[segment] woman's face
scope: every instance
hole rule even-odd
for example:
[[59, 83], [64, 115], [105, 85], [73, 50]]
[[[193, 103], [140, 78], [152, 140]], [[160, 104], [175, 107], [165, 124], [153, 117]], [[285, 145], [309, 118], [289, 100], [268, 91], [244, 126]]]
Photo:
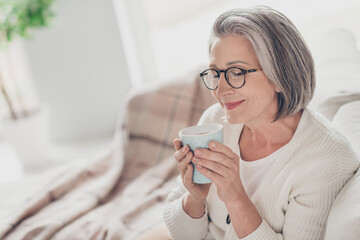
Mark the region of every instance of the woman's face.
[[251, 69], [257, 69], [256, 72], [245, 74], [245, 85], [238, 89], [234, 89], [226, 82], [224, 73], [221, 73], [218, 88], [211, 91], [213, 97], [219, 102], [225, 113], [228, 122], [232, 124], [240, 123], [249, 124], [258, 124], [271, 122], [276, 116], [278, 109], [277, 94], [274, 86], [260, 69], [260, 65], [252, 45], [245, 37], [228, 35], [217, 39], [213, 42], [210, 54], [210, 67], [219, 70], [225, 70], [231, 67], [238, 67], [246, 70]]

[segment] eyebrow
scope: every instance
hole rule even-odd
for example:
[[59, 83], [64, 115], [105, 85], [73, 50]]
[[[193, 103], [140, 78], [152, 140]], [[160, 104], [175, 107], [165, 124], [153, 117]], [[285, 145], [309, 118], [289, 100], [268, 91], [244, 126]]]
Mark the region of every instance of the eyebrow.
[[[240, 63], [250, 66], [248, 63], [240, 60], [236, 60], [238, 61], [232, 61], [227, 63], [226, 65], [228, 66], [232, 65], [236, 63]], [[210, 67], [215, 67], [216, 69], [216, 65], [215, 64], [211, 64]]]

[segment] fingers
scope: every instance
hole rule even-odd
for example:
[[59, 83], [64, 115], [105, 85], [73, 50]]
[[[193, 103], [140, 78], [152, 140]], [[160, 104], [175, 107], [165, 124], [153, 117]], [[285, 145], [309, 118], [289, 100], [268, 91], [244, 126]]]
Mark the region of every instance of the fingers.
[[194, 153], [195, 153], [195, 157], [199, 159], [210, 160], [210, 162], [211, 162], [224, 166], [228, 168], [232, 168], [236, 167], [237, 163], [235, 160], [235, 159], [230, 158], [226, 155], [224, 153], [212, 151], [213, 150], [203, 149], [196, 149]]
[[175, 139], [174, 142], [174, 146], [176, 150], [175, 154], [174, 155], [175, 158], [177, 162], [183, 161], [181, 160], [184, 159], [187, 154], [189, 153], [190, 149], [189, 147], [185, 145], [186, 146], [181, 147], [181, 141], [177, 139]]
[[206, 177], [210, 179], [216, 184], [218, 185], [221, 182], [219, 181], [225, 177], [221, 175], [216, 172], [212, 172], [214, 171], [208, 169], [204, 167], [202, 167], [199, 165], [197, 165], [197, 170], [201, 173]]
[[230, 148], [223, 144], [216, 141], [210, 141], [208, 146], [210, 150], [221, 153], [225, 154], [228, 158], [235, 159], [238, 157], [236, 153], [233, 152]]
[[182, 145], [182, 144], [181, 140], [180, 140], [176, 138], [175, 140], [174, 138], [173, 144], [175, 148], [176, 151], [180, 149]]
[[188, 154], [178, 163], [178, 167], [180, 171], [181, 172], [185, 173], [187, 168], [190, 163], [193, 156], [192, 152], [188, 152]]
[[188, 166], [191, 165], [190, 163], [193, 156], [193, 154], [188, 146], [182, 146], [182, 142], [178, 139], [176, 139], [173, 141], [174, 147], [176, 151], [174, 155], [175, 160], [178, 162], [178, 168], [180, 172], [182, 179], [184, 179], [184, 177], [188, 170]]
[[200, 172], [200, 169], [204, 168], [219, 175], [223, 177], [226, 177], [229, 173], [230, 168], [227, 167], [222, 164], [218, 163], [214, 161], [211, 161], [194, 157], [193, 160], [196, 165], [196, 166]]

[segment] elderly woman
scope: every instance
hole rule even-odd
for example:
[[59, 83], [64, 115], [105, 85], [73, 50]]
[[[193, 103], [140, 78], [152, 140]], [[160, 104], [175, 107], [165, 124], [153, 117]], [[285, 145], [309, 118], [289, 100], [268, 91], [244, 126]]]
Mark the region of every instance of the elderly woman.
[[[291, 240], [302, 239], [323, 239], [327, 219], [332, 203], [343, 186], [354, 174], [358, 167], [358, 160], [348, 141], [323, 117], [307, 106], [313, 96], [315, 84], [314, 64], [310, 52], [295, 26], [282, 14], [268, 7], [257, 7], [249, 9], [233, 9], [219, 16], [213, 27], [209, 48], [210, 56], [209, 69], [203, 71], [200, 75], [204, 83], [218, 103], [206, 109], [198, 124], [217, 123], [223, 124], [224, 136], [224, 144], [212, 141], [209, 145], [209, 149], [198, 149], [193, 153], [177, 139], [174, 140], [175, 156], [180, 173], [178, 188], [173, 190], [168, 197], [169, 202], [164, 213], [165, 223], [172, 239], [188, 240], [203, 239], [254, 239], [258, 240], [287, 239]], [[212, 180], [212, 184], [196, 184], [192, 182], [193, 167], [191, 161], [197, 164], [198, 171]]]

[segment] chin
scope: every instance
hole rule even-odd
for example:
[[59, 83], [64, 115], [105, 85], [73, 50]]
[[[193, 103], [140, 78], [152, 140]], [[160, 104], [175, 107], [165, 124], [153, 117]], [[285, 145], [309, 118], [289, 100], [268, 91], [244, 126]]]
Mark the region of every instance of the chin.
[[227, 115], [225, 111], [225, 115], [224, 120], [230, 124], [236, 124], [243, 123], [243, 119], [240, 119], [234, 116], [232, 116], [228, 114]]

